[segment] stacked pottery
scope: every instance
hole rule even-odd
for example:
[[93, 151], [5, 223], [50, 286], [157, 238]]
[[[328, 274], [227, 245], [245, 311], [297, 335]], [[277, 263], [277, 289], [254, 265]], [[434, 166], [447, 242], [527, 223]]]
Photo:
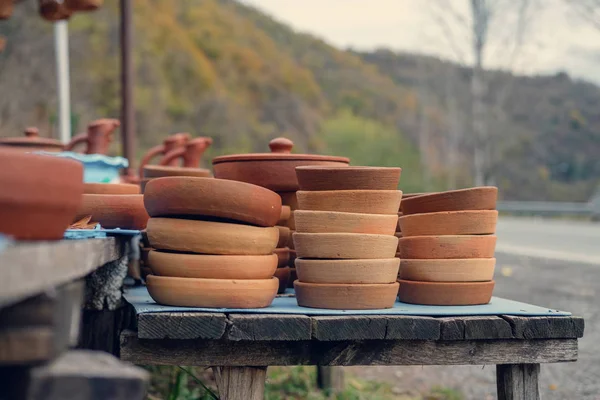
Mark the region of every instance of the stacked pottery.
[[403, 216], [398, 219], [402, 234], [398, 247], [398, 255], [402, 260], [399, 275], [399, 298], [401, 302], [430, 305], [465, 305], [488, 304], [491, 298], [494, 286], [493, 278], [495, 263], [494, 253], [496, 241], [495, 231], [498, 215], [496, 209], [497, 187], [479, 187], [475, 188], [427, 194], [402, 200]]
[[[426, 193], [411, 193], [409, 194], [403, 193], [402, 197], [404, 201], [405, 200], [412, 197], [419, 196], [424, 194]], [[396, 237], [401, 238], [402, 234], [400, 224], [398, 224], [397, 227], [396, 234], [395, 232]], [[403, 216], [403, 212], [402, 207], [403, 202], [401, 202], [399, 208], [398, 213], [398, 217], [402, 217]]]
[[285, 225], [289, 219], [291, 214], [291, 210], [289, 206], [282, 206], [280, 218], [276, 226], [279, 231], [279, 238], [277, 246], [274, 252], [278, 258], [278, 262], [277, 269], [274, 276], [279, 279], [279, 286], [278, 293], [283, 293], [290, 283], [291, 271], [290, 265], [293, 266], [293, 259], [291, 255], [294, 251], [289, 248], [289, 244], [291, 240], [291, 230]]
[[279, 284], [278, 279], [273, 276], [277, 266], [277, 257], [273, 252], [278, 242], [279, 232], [275, 225], [281, 216], [281, 200], [277, 194], [267, 189], [246, 183], [211, 178], [183, 177], [155, 178], [147, 184], [143, 201], [150, 216], [146, 232], [149, 244], [153, 249], [148, 254], [148, 263], [152, 272], [146, 279], [150, 296], [158, 303], [168, 305], [219, 308], [259, 308], [269, 306], [276, 295]]
[[301, 191], [297, 192], [299, 209], [294, 212], [296, 231], [292, 236], [298, 257], [295, 263], [298, 279], [294, 284], [298, 305], [307, 307], [333, 309], [376, 309], [391, 308], [395, 302], [398, 289], [397, 276], [400, 260], [395, 257], [398, 240], [394, 235], [398, 218], [398, 210], [403, 192], [397, 190], [401, 168], [351, 167], [298, 167], [296, 170]]

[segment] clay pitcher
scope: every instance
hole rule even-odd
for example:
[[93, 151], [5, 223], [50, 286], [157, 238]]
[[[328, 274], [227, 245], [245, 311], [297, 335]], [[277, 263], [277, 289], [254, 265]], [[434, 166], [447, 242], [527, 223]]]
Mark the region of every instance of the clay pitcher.
[[87, 133], [82, 133], [77, 135], [66, 145], [65, 150], [72, 151], [74, 147], [81, 143], [86, 143], [86, 149], [85, 154], [106, 154], [113, 139], [113, 133], [116, 128], [120, 126], [120, 121], [116, 119], [99, 119], [90, 123], [87, 129]]
[[13, 0], [0, 0], [0, 20], [9, 19], [11, 16], [13, 12], [14, 7], [14, 3]]
[[[139, 176], [143, 176], [143, 168], [148, 164], [156, 157], [160, 155], [164, 156], [168, 153], [178, 148], [183, 147], [190, 138], [191, 137], [189, 133], [176, 133], [164, 139], [163, 144], [152, 147], [143, 157], [140, 163], [139, 170]], [[173, 159], [170, 163], [165, 165], [176, 166], [178, 161], [177, 159]]]
[[68, 19], [72, 14], [73, 10], [69, 9], [64, 2], [60, 2], [57, 0], [38, 0], [39, 6], [39, 12], [42, 17], [43, 18], [49, 21], [55, 21]]
[[173, 150], [166, 154], [160, 162], [159, 165], [172, 165], [173, 161], [177, 161], [177, 159], [182, 158], [183, 162], [183, 167], [190, 168], [199, 168], [200, 161], [202, 156], [206, 150], [212, 143], [212, 139], [208, 137], [199, 137], [189, 141], [182, 147]]

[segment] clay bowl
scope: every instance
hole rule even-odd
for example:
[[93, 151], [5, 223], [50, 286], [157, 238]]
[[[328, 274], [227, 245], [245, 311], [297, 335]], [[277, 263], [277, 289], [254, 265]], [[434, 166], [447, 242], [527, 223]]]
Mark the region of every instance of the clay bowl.
[[442, 282], [476, 282], [489, 281], [493, 280], [496, 258], [472, 258], [470, 259], [403, 259], [399, 271], [398, 278], [404, 280], [419, 281]]
[[351, 190], [396, 190], [400, 181], [401, 168], [375, 167], [350, 166], [342, 167], [308, 166], [296, 167], [296, 174], [298, 179], [300, 190], [307, 191]]
[[394, 258], [397, 246], [398, 240], [395, 236], [387, 235], [362, 234], [348, 233], [296, 233], [293, 234], [294, 244], [298, 257], [305, 258], [344, 259], [375, 259]]
[[413, 214], [400, 217], [398, 221], [398, 228], [402, 232], [404, 237], [415, 236], [442, 235], [470, 235], [491, 234], [495, 233], [498, 216], [497, 210], [469, 210], [467, 211], [447, 211], [431, 213], [417, 214]]
[[143, 199], [143, 195], [130, 195], [88, 194], [82, 195], [82, 203], [74, 220], [75, 221], [90, 215], [92, 216], [91, 221], [100, 223], [103, 228], [110, 229], [116, 228], [127, 229], [140, 230], [145, 228], [149, 217], [144, 207]]
[[111, 194], [115, 195], [136, 194], [140, 194], [140, 186], [134, 184], [92, 183], [84, 183], [84, 194]]
[[298, 201], [298, 209], [302, 210], [323, 211], [330, 211], [358, 213], [396, 215], [402, 198], [402, 191], [394, 190], [343, 190], [341, 191], [299, 191], [296, 193]]
[[404, 215], [420, 213], [428, 213], [444, 211], [483, 210], [495, 210], [498, 192], [497, 187], [477, 187], [474, 188], [442, 192], [429, 194], [407, 198], [402, 202], [402, 211]]
[[148, 165], [143, 167], [143, 178], [152, 178], [169, 177], [178, 176], [201, 177], [212, 177], [210, 170], [206, 169], [198, 168], [181, 167], [169, 166], [152, 165]]
[[274, 226], [280, 218], [281, 210], [281, 199], [276, 193], [261, 187], [241, 182], [211, 178], [179, 177], [155, 178], [147, 184], [144, 194], [144, 203], [149, 215], [153, 217], [166, 216], [207, 216], [243, 222], [260, 226]]
[[289, 206], [283, 205], [282, 204], [280, 217], [277, 223], [277, 225], [286, 225], [287, 222], [291, 216], [291, 209]]
[[18, 240], [58, 240], [63, 238], [64, 232], [73, 221], [80, 203], [83, 190], [83, 166], [78, 161], [55, 157], [25, 153], [21, 151], [7, 147], [0, 149], [0, 233], [9, 235]]
[[367, 259], [333, 260], [309, 259], [297, 258], [295, 264], [298, 278], [301, 282], [316, 283], [351, 284], [383, 284], [396, 282], [400, 261], [398, 258], [382, 259]]
[[423, 236], [403, 237], [399, 239], [398, 246], [398, 254], [401, 259], [446, 259], [469, 258], [493, 258], [495, 249], [496, 239], [496, 235], [450, 235], [448, 236]]
[[289, 242], [291, 241], [291, 232], [289, 228], [285, 226], [283, 226], [277, 225], [276, 227], [279, 231], [279, 240], [277, 244], [277, 248], [280, 248], [287, 247]]
[[401, 302], [415, 304], [448, 306], [453, 305], [475, 305], [486, 304], [490, 302], [495, 283], [494, 281], [484, 282], [461, 282], [457, 283], [441, 282], [420, 282], [416, 281], [400, 280], [399, 282], [400, 286], [398, 295]]
[[330, 284], [308, 283], [297, 281], [294, 284], [298, 306], [315, 308], [357, 310], [362, 309], [379, 309], [392, 308], [395, 302], [398, 291], [398, 282], [383, 284]]
[[359, 233], [372, 234], [393, 235], [396, 231], [398, 216], [394, 215], [354, 213], [326, 211], [296, 210], [294, 214], [296, 225], [296, 232], [305, 233]]
[[290, 259], [290, 252], [289, 248], [285, 247], [286, 248], [276, 248], [273, 253], [277, 258], [277, 268], [281, 268], [289, 265]]
[[146, 281], [149, 294], [157, 303], [165, 305], [195, 307], [220, 308], [257, 308], [268, 307], [272, 302], [277, 292], [279, 282], [277, 278], [240, 280], [222, 279], [211, 279], [168, 277], [149, 275]]
[[246, 225], [219, 222], [166, 218], [149, 218], [147, 229], [147, 233], [151, 246], [156, 249], [207, 254], [240, 255], [268, 255], [272, 253], [278, 241], [278, 229], [273, 227], [257, 227]]
[[291, 272], [289, 267], [285, 267], [281, 268], [277, 268], [274, 274], [274, 278], [275, 276], [279, 281], [279, 285], [277, 293], [279, 294], [284, 293], [286, 288], [288, 288], [288, 286], [290, 279]]
[[[282, 224], [288, 227], [292, 230], [295, 230], [295, 221], [293, 213], [294, 210], [298, 209], [298, 203], [295, 190], [294, 192], [277, 192], [280, 196], [282, 200], [282, 204], [290, 207], [290, 215], [286, 222]], [[283, 205], [282, 208], [283, 210]]]
[[154, 178], [144, 178], [140, 180], [140, 192], [143, 194], [145, 192], [145, 188], [148, 182], [152, 180]]
[[277, 267], [277, 256], [273, 254], [269, 255], [209, 255], [166, 252], [153, 250], [149, 254], [149, 261], [154, 275], [190, 278], [231, 279], [268, 279], [272, 277]]
[[[431, 193], [424, 192], [422, 193], [403, 193], [403, 199], [407, 199], [412, 197], [421, 196], [426, 194], [430, 194]], [[399, 207], [399, 213], [402, 213], [402, 202]]]

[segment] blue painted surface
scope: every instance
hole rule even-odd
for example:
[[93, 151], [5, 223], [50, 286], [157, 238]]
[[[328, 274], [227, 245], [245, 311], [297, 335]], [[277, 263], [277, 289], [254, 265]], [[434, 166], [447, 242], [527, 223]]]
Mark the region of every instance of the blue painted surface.
[[[396, 302], [393, 308], [377, 310], [332, 310], [307, 308], [298, 306], [295, 297], [277, 297], [270, 307], [258, 309], [239, 309], [180, 307], [165, 306], [155, 303], [149, 295], [145, 285], [127, 289], [124, 295], [127, 301], [133, 305], [138, 314], [158, 312], [175, 312], [179, 311], [192, 312], [246, 313], [282, 314], [321, 315], [401, 315], [424, 316], [461, 316], [494, 315], [545, 316], [569, 316], [571, 313], [528, 304], [496, 297], [487, 305], [468, 306], [432, 306], [416, 305]], [[288, 293], [293, 293], [292, 289]]]
[[138, 235], [142, 232], [138, 230], [114, 229], [102, 229], [99, 224], [96, 229], [69, 229], [65, 231], [64, 238], [74, 240], [84, 239], [99, 238], [103, 238], [109, 236], [134, 236]]
[[106, 183], [116, 181], [119, 179], [119, 171], [124, 168], [128, 167], [128, 160], [122, 157], [112, 157], [96, 154], [83, 154], [72, 152], [59, 152], [55, 153], [51, 152], [36, 152], [36, 154], [43, 154], [58, 157], [73, 159], [78, 161], [84, 164], [84, 182], [89, 183]]

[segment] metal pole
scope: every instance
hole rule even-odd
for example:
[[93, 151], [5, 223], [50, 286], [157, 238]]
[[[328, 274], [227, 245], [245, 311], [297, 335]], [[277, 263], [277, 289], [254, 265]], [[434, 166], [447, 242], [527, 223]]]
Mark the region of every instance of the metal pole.
[[121, 12], [121, 28], [120, 32], [121, 48], [121, 83], [122, 105], [121, 120], [121, 124], [123, 156], [129, 160], [129, 168], [127, 172], [127, 176], [133, 176], [135, 169], [135, 119], [133, 101], [134, 72], [131, 52], [132, 48], [132, 30], [133, 26], [132, 15], [132, 0], [120, 0]]
[[65, 144], [69, 142], [71, 138], [70, 83], [69, 80], [69, 53], [68, 30], [68, 25], [67, 21], [57, 21], [54, 25], [54, 31], [55, 51], [57, 75], [57, 83], [59, 110], [58, 124], [59, 126], [60, 140]]

